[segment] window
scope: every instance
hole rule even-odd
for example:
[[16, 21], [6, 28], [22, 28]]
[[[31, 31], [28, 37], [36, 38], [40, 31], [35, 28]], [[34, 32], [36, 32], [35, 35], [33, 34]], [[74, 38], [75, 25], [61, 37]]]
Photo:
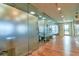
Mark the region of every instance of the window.
[[65, 34], [69, 34], [69, 24], [65, 24], [64, 27]]

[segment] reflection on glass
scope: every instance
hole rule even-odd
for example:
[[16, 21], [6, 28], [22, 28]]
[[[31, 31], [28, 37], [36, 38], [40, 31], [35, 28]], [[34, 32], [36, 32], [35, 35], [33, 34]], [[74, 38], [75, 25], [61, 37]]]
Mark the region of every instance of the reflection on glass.
[[52, 42], [53, 44], [54, 47], [56, 43], [56, 36], [54, 34]]
[[6, 37], [7, 40], [11, 40], [17, 38], [15, 37]]
[[18, 33], [23, 35], [24, 34], [27, 32], [27, 28], [26, 25], [22, 24], [19, 24], [17, 27], [17, 31]]
[[64, 38], [63, 42], [64, 46], [63, 45], [64, 49], [64, 52], [65, 56], [69, 56], [71, 52], [71, 40], [70, 36], [64, 36]]
[[0, 21], [0, 37], [10, 36], [13, 35], [14, 31], [14, 25], [12, 23], [4, 21]]
[[77, 36], [75, 37], [75, 41], [76, 47], [78, 47], [79, 49], [79, 36]]

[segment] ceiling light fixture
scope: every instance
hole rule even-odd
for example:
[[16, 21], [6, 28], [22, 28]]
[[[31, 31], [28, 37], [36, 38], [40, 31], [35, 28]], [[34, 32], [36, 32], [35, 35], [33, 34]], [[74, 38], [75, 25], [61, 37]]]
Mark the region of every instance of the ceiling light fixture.
[[64, 18], [63, 14], [61, 17]]
[[62, 8], [58, 7], [58, 11], [62, 10], [60, 9]]
[[32, 11], [29, 13], [34, 15], [36, 13]]
[[43, 18], [43, 20], [47, 18], [43, 17], [42, 20]]

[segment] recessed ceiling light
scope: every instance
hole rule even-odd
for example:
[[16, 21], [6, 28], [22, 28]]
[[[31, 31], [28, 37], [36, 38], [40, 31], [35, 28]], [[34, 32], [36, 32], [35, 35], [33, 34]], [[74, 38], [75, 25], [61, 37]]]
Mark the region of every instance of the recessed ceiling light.
[[59, 7], [58, 10], [59, 11], [62, 9]]
[[43, 17], [42, 20], [43, 18], [43, 20], [47, 18]]
[[35, 12], [31, 11], [30, 14], [35, 14]]
[[63, 18], [65, 16], [62, 15], [61, 17]]

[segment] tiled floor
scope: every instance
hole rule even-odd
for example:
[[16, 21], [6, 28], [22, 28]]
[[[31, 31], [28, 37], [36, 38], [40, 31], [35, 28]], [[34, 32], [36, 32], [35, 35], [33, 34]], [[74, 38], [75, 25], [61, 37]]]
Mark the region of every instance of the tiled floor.
[[53, 39], [50, 40], [52, 41], [47, 42], [47, 43], [40, 47], [38, 48], [40, 49], [38, 49], [31, 54], [33, 56], [79, 56], [79, 47], [78, 49], [79, 45], [78, 37], [74, 38], [70, 36], [66, 36], [59, 38], [61, 37], [55, 37], [54, 35]]

